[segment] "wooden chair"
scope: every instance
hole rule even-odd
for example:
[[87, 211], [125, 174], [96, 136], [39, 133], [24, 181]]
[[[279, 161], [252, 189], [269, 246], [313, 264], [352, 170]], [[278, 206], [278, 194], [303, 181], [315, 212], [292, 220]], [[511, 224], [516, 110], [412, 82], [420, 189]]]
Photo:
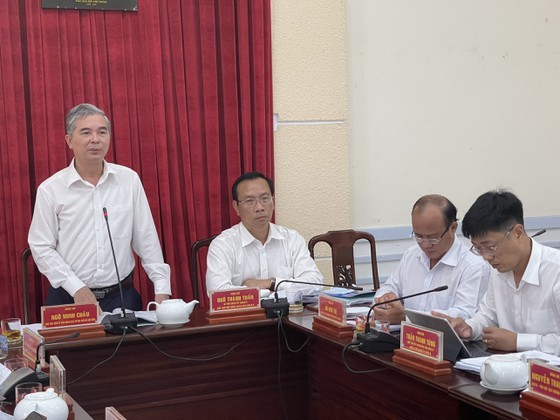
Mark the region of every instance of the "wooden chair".
[[[193, 293], [193, 298], [201, 303], [201, 307], [203, 302], [206, 302], [207, 299], [205, 285], [205, 277], [203, 274], [199, 280], [199, 273], [201, 272], [199, 264], [200, 260], [199, 251], [204, 248], [208, 248], [212, 240], [218, 235], [214, 235], [208, 238], [198, 240], [194, 242], [191, 248], [191, 282]], [[199, 286], [199, 282], [202, 287], [202, 302], [200, 297]], [[206, 268], [206, 260], [204, 259], [202, 266]]]
[[[40, 274], [33, 261], [31, 251], [28, 247], [22, 251], [21, 258], [22, 288], [23, 306], [24, 306], [23, 319], [24, 324], [29, 324], [37, 322], [40, 322], [40, 309], [43, 304], [46, 290], [43, 285], [43, 276]], [[30, 266], [32, 267], [30, 271]]]
[[308, 247], [312, 258], [314, 258], [314, 247], [319, 242], [326, 242], [331, 248], [334, 285], [347, 285], [356, 284], [354, 253], [354, 243], [361, 239], [369, 241], [370, 246], [371, 264], [372, 270], [373, 286], [376, 291], [379, 287], [379, 279], [376, 254], [375, 239], [371, 233], [351, 230], [341, 230], [337, 231], [330, 231], [326, 233], [315, 236], [309, 240]]

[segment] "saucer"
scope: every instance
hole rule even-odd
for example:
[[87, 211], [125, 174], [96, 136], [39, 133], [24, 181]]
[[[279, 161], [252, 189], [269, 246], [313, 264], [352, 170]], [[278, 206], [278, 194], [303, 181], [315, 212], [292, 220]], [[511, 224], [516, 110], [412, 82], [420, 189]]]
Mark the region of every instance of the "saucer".
[[165, 328], [178, 328], [189, 322], [189, 320], [186, 320], [188, 321], [178, 323], [174, 323], [160, 324], [161, 325]]
[[493, 387], [486, 383], [482, 381], [480, 381], [480, 385], [486, 389], [487, 389], [494, 393], [499, 394], [512, 394], [517, 393], [527, 388], [527, 385], [522, 386], [517, 388], [497, 388]]

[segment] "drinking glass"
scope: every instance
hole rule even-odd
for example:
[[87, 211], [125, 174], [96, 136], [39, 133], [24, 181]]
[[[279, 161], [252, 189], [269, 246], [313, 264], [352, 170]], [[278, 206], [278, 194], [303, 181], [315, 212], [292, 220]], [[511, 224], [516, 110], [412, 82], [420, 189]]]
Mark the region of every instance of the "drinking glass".
[[38, 382], [27, 382], [16, 385], [15, 390], [15, 402], [16, 404], [24, 398], [28, 394], [42, 391], [42, 384]]
[[302, 291], [298, 290], [287, 290], [286, 293], [289, 305], [289, 313], [298, 313], [303, 311], [303, 295]]
[[2, 334], [7, 337], [9, 344], [20, 342], [22, 338], [21, 329], [21, 318], [8, 318], [0, 321], [1, 325]]
[[9, 369], [9, 370], [14, 371], [22, 367], [24, 367], [28, 366], [27, 360], [23, 358], [12, 358], [4, 361], [4, 366]]
[[390, 325], [389, 321], [376, 318], [374, 318], [373, 321], [370, 321], [370, 327], [383, 332], [389, 333], [390, 331]]

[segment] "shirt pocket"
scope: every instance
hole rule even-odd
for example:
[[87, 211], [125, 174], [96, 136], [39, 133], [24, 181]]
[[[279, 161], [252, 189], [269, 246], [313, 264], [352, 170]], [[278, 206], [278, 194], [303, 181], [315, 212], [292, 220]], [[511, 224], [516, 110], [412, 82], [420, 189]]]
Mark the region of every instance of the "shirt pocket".
[[294, 272], [293, 267], [279, 266], [278, 267], [277, 273], [276, 277], [280, 279], [292, 279], [294, 276]]
[[132, 236], [133, 218], [134, 218], [132, 206], [120, 206], [111, 208], [108, 213], [108, 221], [111, 229], [111, 233], [114, 239], [121, 240], [131, 240]]
[[554, 313], [552, 309], [529, 309], [528, 312], [526, 331], [530, 331], [530, 333], [543, 335], [545, 334], [557, 332], [556, 323], [554, 320]]

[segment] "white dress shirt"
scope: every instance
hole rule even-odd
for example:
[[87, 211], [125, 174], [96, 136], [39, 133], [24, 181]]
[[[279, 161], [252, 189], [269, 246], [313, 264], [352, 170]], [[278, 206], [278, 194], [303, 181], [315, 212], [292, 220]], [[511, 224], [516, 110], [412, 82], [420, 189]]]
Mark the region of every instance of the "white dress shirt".
[[412, 298], [403, 301], [406, 308], [427, 312], [433, 310], [455, 317], [471, 317], [475, 312], [478, 304], [482, 299], [487, 288], [489, 279], [490, 267], [482, 258], [471, 253], [467, 244], [455, 236], [452, 246], [436, 265], [430, 270], [430, 260], [418, 245], [414, 245], [405, 252], [397, 268], [375, 294], [377, 298], [391, 291], [399, 297], [426, 291], [444, 285], [448, 286], [447, 290], [435, 292]]
[[[264, 245], [250, 234], [243, 224], [239, 223], [223, 232], [212, 241], [208, 251], [206, 280], [207, 292], [232, 288], [241, 288], [246, 279], [268, 279], [275, 276], [277, 286], [281, 280], [290, 279], [318, 284], [322, 284], [324, 278], [310, 255], [304, 238], [295, 231], [287, 228], [270, 223], [269, 235]], [[311, 294], [320, 289], [316, 286], [309, 286], [285, 282], [278, 286], [278, 290], [299, 289], [305, 294]]]
[[136, 172], [124, 166], [104, 162], [104, 171], [96, 186], [82, 179], [75, 169], [73, 160], [69, 166], [48, 178], [38, 188], [34, 212], [28, 238], [33, 257], [39, 269], [49, 280], [53, 288], [62, 287], [72, 296], [85, 285], [91, 288], [109, 287], [118, 283], [103, 209], [107, 209], [108, 219], [114, 246], [119, 274], [122, 280], [133, 271], [135, 264], [133, 250], [140, 257], [142, 265], [155, 287], [155, 294], [171, 294], [170, 283], [170, 268], [164, 261], [156, 229], [142, 184]]
[[496, 270], [492, 270], [488, 290], [480, 305], [479, 310], [472, 318], [466, 321], [473, 329], [471, 340], [481, 339], [483, 327], [500, 327], [517, 333], [517, 351], [524, 351], [534, 349], [551, 354], [560, 355], [560, 251], [540, 244], [532, 239], [532, 252], [526, 269], [518, 287], [515, 286], [513, 272], [500, 273]]

